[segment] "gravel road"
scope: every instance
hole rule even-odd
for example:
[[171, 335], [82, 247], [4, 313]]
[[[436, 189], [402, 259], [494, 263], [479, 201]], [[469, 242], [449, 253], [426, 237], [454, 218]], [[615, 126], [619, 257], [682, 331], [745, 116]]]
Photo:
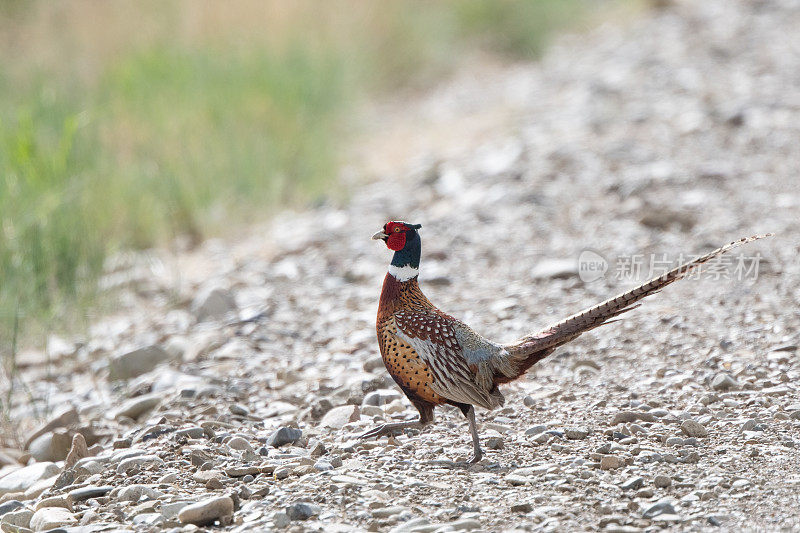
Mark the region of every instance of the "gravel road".
[[[800, 406], [798, 348], [800, 341], [800, 1], [757, 1], [668, 2], [631, 20], [560, 40], [540, 63], [465, 74], [398, 110], [396, 119], [439, 134], [376, 174], [350, 167], [344, 179], [354, 185], [347, 203], [282, 215], [233, 241], [209, 241], [193, 251], [119, 255], [103, 281], [120, 292], [119, 306], [112, 315], [97, 319], [84, 339], [50, 338], [47, 353], [24, 351], [0, 465], [0, 521], [3, 531], [197, 530], [380, 531], [787, 531], [800, 529]], [[472, 452], [466, 422], [455, 408], [438, 409], [435, 426], [365, 443], [353, 438], [377, 423], [417, 416], [386, 373], [378, 354], [373, 321], [389, 251], [368, 237], [392, 217], [423, 224], [420, 285], [433, 302], [493, 340], [509, 341], [635, 285], [657, 260], [700, 254], [736, 238], [771, 231], [777, 236], [747, 246], [728, 263], [669, 287], [617, 323], [598, 329], [565, 346], [504, 390], [508, 401], [502, 410], [477, 412], [485, 458], [471, 468], [458, 464]], [[576, 268], [581, 253], [609, 269], [597, 280]]]

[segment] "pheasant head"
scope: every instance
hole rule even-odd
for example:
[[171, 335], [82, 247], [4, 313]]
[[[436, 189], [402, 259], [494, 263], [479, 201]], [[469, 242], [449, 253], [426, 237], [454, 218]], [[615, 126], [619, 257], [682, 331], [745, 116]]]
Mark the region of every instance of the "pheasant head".
[[375, 240], [383, 240], [389, 249], [395, 252], [389, 268], [389, 273], [399, 281], [404, 282], [418, 276], [421, 250], [421, 241], [417, 230], [421, 228], [421, 224], [412, 224], [401, 221], [390, 221], [385, 224], [382, 230], [371, 236]]

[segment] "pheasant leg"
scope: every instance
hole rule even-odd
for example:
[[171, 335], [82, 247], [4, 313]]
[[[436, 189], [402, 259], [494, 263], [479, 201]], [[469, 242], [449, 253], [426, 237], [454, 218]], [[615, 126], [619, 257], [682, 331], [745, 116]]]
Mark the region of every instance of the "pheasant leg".
[[468, 420], [469, 424], [470, 433], [472, 437], [473, 445], [473, 457], [467, 463], [473, 464], [477, 463], [482, 459], [483, 453], [481, 449], [478, 434], [474, 407], [470, 405], [468, 410], [464, 413]]

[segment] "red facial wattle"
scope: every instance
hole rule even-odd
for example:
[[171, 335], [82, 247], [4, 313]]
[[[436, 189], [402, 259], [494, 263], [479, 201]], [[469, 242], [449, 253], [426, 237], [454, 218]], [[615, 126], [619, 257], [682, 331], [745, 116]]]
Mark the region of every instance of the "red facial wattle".
[[405, 246], [406, 242], [406, 233], [403, 231], [397, 232], [391, 231], [391, 232], [386, 240], [386, 244], [388, 248], [394, 251], [398, 251], [402, 250]]

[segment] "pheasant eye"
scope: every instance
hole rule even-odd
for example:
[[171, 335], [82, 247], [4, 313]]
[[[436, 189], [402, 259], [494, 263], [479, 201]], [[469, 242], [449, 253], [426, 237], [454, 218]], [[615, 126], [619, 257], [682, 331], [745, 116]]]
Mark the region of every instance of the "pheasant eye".
[[403, 229], [399, 226], [396, 226], [393, 231], [395, 232], [399, 232]]

